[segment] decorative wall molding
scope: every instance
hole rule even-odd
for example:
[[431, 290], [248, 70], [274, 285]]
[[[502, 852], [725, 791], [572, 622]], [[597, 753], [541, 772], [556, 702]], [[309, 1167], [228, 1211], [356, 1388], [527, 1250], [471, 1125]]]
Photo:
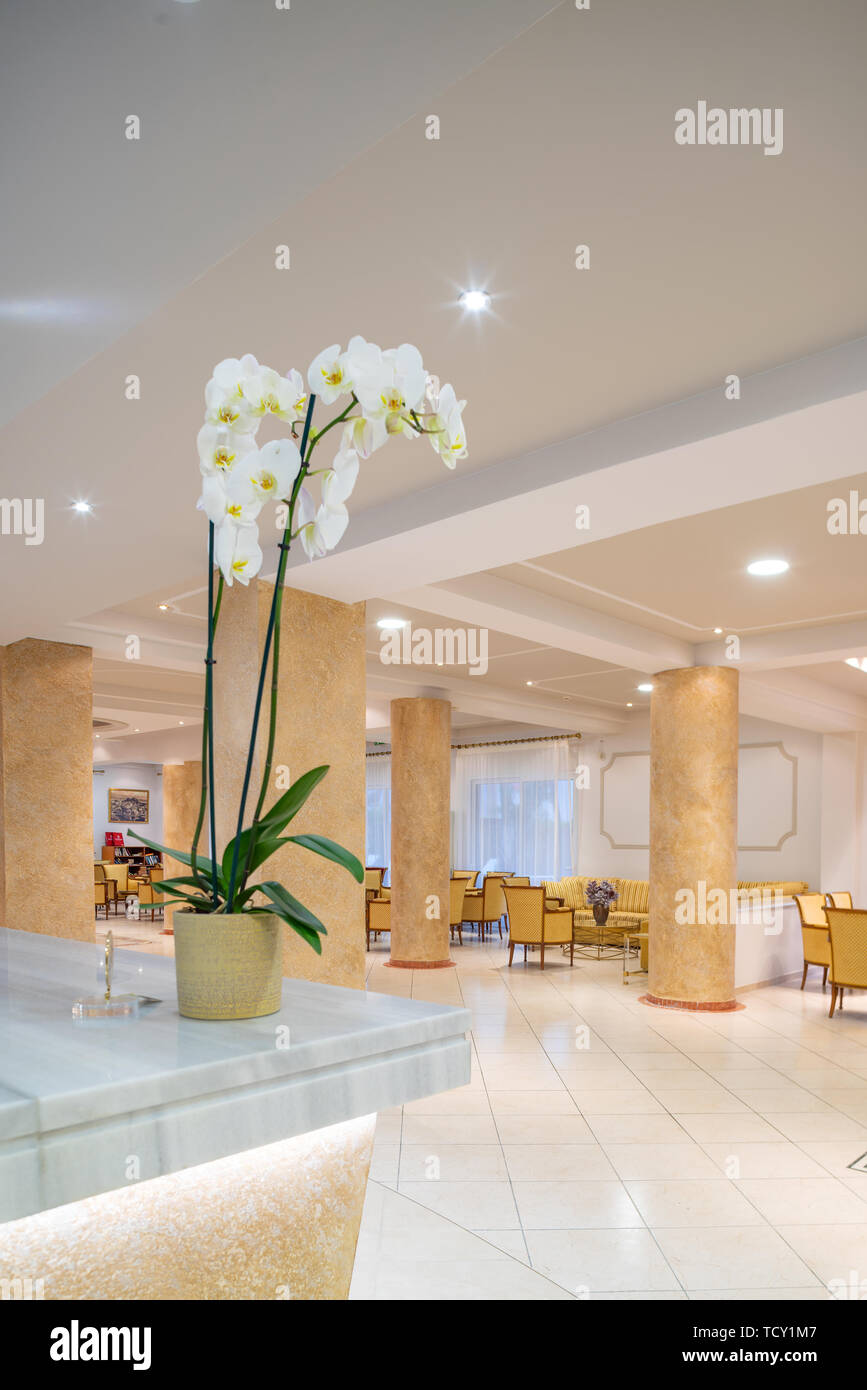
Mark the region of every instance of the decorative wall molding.
[[[737, 850], [763, 852], [779, 852], [787, 840], [798, 834], [798, 757], [788, 752], [781, 741], [739, 745], [739, 830], [748, 832]], [[646, 749], [613, 753], [600, 773], [599, 833], [616, 850], [647, 850], [649, 845], [650, 755]], [[755, 843], [756, 835], [751, 835], [748, 808], [759, 802], [762, 828], [772, 827], [771, 843]]]

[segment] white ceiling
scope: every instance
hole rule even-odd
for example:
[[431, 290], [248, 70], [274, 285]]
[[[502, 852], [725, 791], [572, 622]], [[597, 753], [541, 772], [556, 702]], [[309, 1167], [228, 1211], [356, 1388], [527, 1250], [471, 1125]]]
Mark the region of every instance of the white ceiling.
[[[29, 485], [47, 500], [46, 544], [0, 550], [0, 581], [28, 573], [23, 595], [0, 633], [5, 641], [96, 610], [109, 592], [117, 603], [187, 579], [203, 549], [194, 446], [202, 389], [215, 359], [249, 349], [280, 367], [307, 363], [319, 346], [359, 330], [385, 343], [416, 339], [430, 365], [466, 395], [471, 456], [460, 468], [466, 482], [549, 444], [720, 385], [730, 371], [747, 376], [867, 332], [867, 301], [862, 242], [867, 186], [860, 176], [867, 108], [861, 74], [867, 11], [857, 0], [784, 0], [699, 7], [679, 1], [612, 0], [583, 13], [567, 2], [515, 37], [539, 11], [528, 6], [415, 6], [385, 0], [363, 7], [326, 4], [262, 16], [268, 7], [231, 7], [255, 18], [229, 52], [238, 72], [225, 72], [227, 19], [206, 42], [195, 30], [209, 5], [114, 6], [36, 6], [41, 70], [35, 95], [31, 39], [12, 38], [13, 95], [27, 139], [27, 197], [11, 200], [20, 225], [11, 265], [20, 298], [48, 289], [94, 300], [100, 275], [110, 303], [147, 292], [123, 338], [114, 322], [100, 352], [71, 376], [56, 380], [98, 342], [54, 361], [67, 328], [15, 329], [10, 368], [22, 403], [37, 376], [51, 390], [16, 414], [0, 437], [4, 491], [17, 496], [25, 458]], [[674, 111], [704, 91], [711, 100], [785, 107], [785, 149], [776, 159], [754, 149], [675, 145]], [[353, 500], [353, 518], [449, 480], [429, 447], [399, 442], [370, 459]], [[130, 150], [112, 119], [133, 104], [133, 93], [155, 111], [142, 132], [162, 129], [169, 152], [150, 134]], [[466, 322], [454, 305], [458, 290], [471, 280], [485, 281], [495, 296], [485, 322]], [[89, 251], [51, 254], [58, 227]], [[442, 121], [440, 141], [424, 140], [424, 116], [433, 109]], [[125, 401], [122, 382], [133, 371], [141, 377], [142, 400]], [[168, 15], [140, 38], [131, 14]], [[292, 270], [274, 270], [274, 247], [291, 244]], [[93, 519], [69, 515], [76, 495], [96, 503]], [[176, 261], [163, 273], [148, 266], [167, 242]], [[591, 244], [591, 270], [574, 269], [576, 243]], [[59, 142], [62, 171], [41, 156], [48, 142]], [[130, 183], [131, 159], [158, 165]], [[275, 34], [302, 38], [287, 56]], [[507, 13], [502, 30], [488, 23], [491, 9]], [[336, 126], [348, 143], [335, 151], [329, 134]], [[117, 207], [132, 208], [132, 223], [117, 220]]]
[[[0, 280], [0, 318], [5, 364], [0, 380], [0, 421], [9, 418], [104, 349], [280, 215], [291, 233], [293, 209], [320, 184], [425, 106], [433, 95], [471, 70], [553, 7], [550, 0], [438, 0], [434, 6], [387, 0], [361, 6], [351, 0], [301, 0], [282, 11], [271, 1], [207, 0], [189, 5], [167, 0], [15, 0], [4, 4], [0, 117], [3, 129], [4, 254]], [[141, 139], [129, 141], [123, 132], [129, 114], [141, 119]], [[198, 398], [199, 382], [181, 387]]]
[[[284, 369], [358, 330], [385, 343], [410, 339], [466, 399], [471, 455], [452, 476], [424, 443], [392, 442], [363, 467], [345, 541], [327, 560], [290, 570], [290, 583], [346, 599], [400, 607], [416, 624], [479, 623], [491, 631], [488, 675], [382, 667], [369, 631], [371, 729], [392, 696], [432, 688], [453, 700], [458, 726], [616, 729], [646, 702], [634, 685], [663, 666], [719, 658], [713, 625], [751, 634], [743, 698], [807, 728], [867, 728], [867, 707], [854, 671], [840, 676], [841, 653], [867, 652], [860, 538], [829, 538], [820, 524], [834, 486], [861, 486], [867, 400], [867, 276], [864, 266], [867, 8], [857, 0], [737, 0], [717, 9], [676, 0], [610, 0], [587, 11], [524, 0], [294, 4], [289, 12], [223, 0], [56, 0], [11, 8], [4, 35], [0, 119], [26, 135], [4, 151], [7, 222], [0, 316], [8, 422], [0, 432], [0, 490], [46, 498], [46, 542], [33, 548], [10, 536], [0, 546], [0, 585], [16, 598], [0, 613], [0, 642], [31, 635], [94, 646], [97, 710], [143, 731], [106, 739], [106, 745], [188, 747], [201, 683], [203, 533], [194, 445], [204, 383], [218, 358], [248, 350]], [[784, 107], [785, 151], [776, 159], [749, 148], [682, 148], [673, 141], [674, 111], [704, 96], [711, 103]], [[786, 583], [759, 589], [742, 574], [746, 561], [768, 546], [792, 551]], [[493, 291], [492, 312], [475, 321], [456, 310], [457, 291], [474, 283]], [[593, 503], [593, 531], [575, 535], [576, 503]], [[721, 384], [731, 371], [742, 377], [741, 401], [725, 402]], [[124, 663], [124, 636], [142, 637], [142, 663]], [[142, 140], [123, 140], [123, 118], [141, 115]], [[274, 270], [274, 246], [291, 245], [292, 270]], [[574, 269], [576, 243], [591, 245], [591, 270]], [[127, 374], [141, 376], [141, 401], [123, 399]], [[424, 140], [425, 115], [440, 116], [441, 140]], [[92, 517], [69, 512], [77, 496], [95, 503]]]

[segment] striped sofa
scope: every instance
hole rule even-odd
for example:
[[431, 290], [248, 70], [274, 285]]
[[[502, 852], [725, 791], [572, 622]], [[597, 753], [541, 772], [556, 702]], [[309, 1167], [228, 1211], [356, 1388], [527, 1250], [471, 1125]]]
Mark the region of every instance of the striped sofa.
[[[602, 932], [606, 941], [613, 945], [622, 944], [622, 934], [625, 930], [647, 931], [649, 917], [649, 881], [610, 877], [606, 880], [611, 883], [618, 894]], [[576, 943], [596, 943], [601, 930], [596, 926], [591, 907], [587, 904], [585, 894], [587, 884], [594, 878], [601, 882], [601, 875], [565, 877], [557, 881], [542, 881], [547, 897], [562, 899], [564, 905], [573, 908], [573, 938]], [[738, 883], [738, 890], [763, 890], [767, 892], [777, 891], [786, 898], [808, 891], [808, 885], [801, 881], [742, 881]]]

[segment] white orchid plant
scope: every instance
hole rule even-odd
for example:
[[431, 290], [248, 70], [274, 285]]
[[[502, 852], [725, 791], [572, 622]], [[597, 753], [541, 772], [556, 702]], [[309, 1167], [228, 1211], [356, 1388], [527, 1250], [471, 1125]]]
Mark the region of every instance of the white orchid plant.
[[[280, 622], [286, 568], [291, 544], [297, 539], [310, 560], [334, 550], [349, 524], [348, 503], [362, 463], [396, 434], [412, 439], [424, 434], [450, 469], [468, 453], [462, 417], [465, 402], [425, 370], [419, 350], [408, 343], [386, 351], [356, 335], [344, 351], [337, 343], [321, 351], [310, 364], [307, 381], [294, 368], [284, 376], [250, 356], [224, 359], [215, 368], [205, 392], [205, 420], [197, 439], [202, 488], [198, 504], [209, 522], [208, 632], [202, 747], [202, 782], [198, 820], [190, 853], [135, 837], [187, 865], [191, 872], [153, 885], [195, 913], [273, 912], [319, 953], [325, 926], [278, 882], [248, 880], [280, 846], [291, 842], [345, 867], [361, 883], [364, 869], [355, 855], [320, 835], [283, 836], [283, 832], [329, 769], [327, 765], [312, 769], [294, 782], [266, 812], [264, 806], [274, 755], [278, 693]], [[264, 564], [258, 524], [264, 506], [277, 502], [277, 525], [282, 535], [235, 835], [219, 859], [198, 854], [210, 784], [210, 840], [216, 851], [214, 796], [213, 650], [224, 585], [249, 584]], [[250, 826], [243, 828], [269, 659], [271, 667], [269, 735], [260, 791]], [[311, 470], [312, 454], [326, 435], [340, 425], [340, 444], [329, 466]], [[266, 415], [288, 424], [289, 436], [257, 446], [257, 433]], [[316, 398], [324, 405], [342, 406], [320, 430], [312, 429]], [[306, 483], [318, 475], [320, 498], [318, 506]], [[267, 906], [252, 902], [255, 893], [265, 897]]]

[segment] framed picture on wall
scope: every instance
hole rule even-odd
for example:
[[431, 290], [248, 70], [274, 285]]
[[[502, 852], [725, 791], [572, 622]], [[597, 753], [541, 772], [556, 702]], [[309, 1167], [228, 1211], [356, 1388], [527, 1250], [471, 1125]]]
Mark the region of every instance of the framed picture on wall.
[[145, 789], [110, 788], [108, 792], [108, 819], [110, 823], [147, 823], [149, 819], [149, 791]]

